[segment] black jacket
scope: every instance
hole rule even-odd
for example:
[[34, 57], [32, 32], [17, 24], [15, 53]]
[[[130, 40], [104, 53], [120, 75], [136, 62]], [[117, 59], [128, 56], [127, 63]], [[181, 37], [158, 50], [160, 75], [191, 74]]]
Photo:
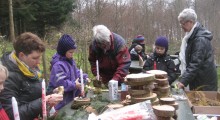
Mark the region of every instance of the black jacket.
[[38, 115], [42, 113], [42, 104], [41, 100], [42, 88], [41, 81], [39, 80], [33, 80], [23, 75], [23, 74], [15, 64], [10, 60], [9, 59], [9, 53], [6, 54], [5, 53], [1, 59], [2, 64], [8, 68], [9, 72], [9, 76], [4, 85], [4, 89], [1, 93], [0, 96], [0, 100], [4, 109], [5, 109], [10, 119], [10, 120], [14, 120], [13, 116], [13, 112], [11, 98], [14, 97], [16, 98], [18, 104], [18, 108], [21, 120], [32, 120], [37, 117], [38, 117]]
[[202, 88], [198, 90], [211, 91], [217, 91], [217, 75], [216, 66], [214, 62], [214, 56], [213, 49], [211, 43], [211, 41], [213, 37], [211, 33], [198, 23], [189, 39], [188, 38], [187, 46], [185, 54], [186, 58], [186, 70], [183, 74], [181, 80], [179, 81], [185, 85], [185, 86], [189, 84], [190, 90], [194, 90], [200, 88]]
[[145, 63], [143, 67], [144, 71], [144, 72], [148, 70], [153, 70], [154, 68], [154, 60], [156, 63], [156, 69], [158, 70], [162, 70], [166, 72], [167, 72], [168, 76], [169, 85], [170, 83], [171, 85], [173, 81], [174, 82], [176, 80], [176, 76], [175, 71], [176, 73], [175, 65], [173, 61], [169, 55], [165, 54], [161, 56], [160, 56], [155, 53], [151, 55], [147, 58]]

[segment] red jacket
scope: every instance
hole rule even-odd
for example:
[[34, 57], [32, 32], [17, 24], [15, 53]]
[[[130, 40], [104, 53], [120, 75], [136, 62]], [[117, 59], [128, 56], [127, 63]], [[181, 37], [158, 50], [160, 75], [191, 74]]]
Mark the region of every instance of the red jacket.
[[131, 62], [130, 55], [124, 39], [119, 35], [114, 33], [112, 33], [111, 38], [111, 45], [110, 50], [109, 50], [105, 53], [104, 54], [103, 50], [96, 46], [96, 45], [95, 41], [92, 42], [90, 46], [89, 55], [89, 61], [91, 65], [91, 70], [94, 76], [95, 75], [96, 77], [96, 60], [100, 61], [99, 62], [99, 68], [100, 76], [102, 77], [102, 81], [105, 85], [106, 84], [111, 80], [118, 80], [119, 82], [123, 82], [124, 78], [128, 73]]

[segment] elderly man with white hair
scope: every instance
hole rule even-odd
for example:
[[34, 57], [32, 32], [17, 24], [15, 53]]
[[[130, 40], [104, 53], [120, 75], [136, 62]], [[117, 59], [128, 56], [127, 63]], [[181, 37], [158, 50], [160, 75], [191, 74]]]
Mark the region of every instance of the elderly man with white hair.
[[179, 88], [183, 88], [188, 85], [189, 85], [190, 90], [214, 91], [217, 91], [217, 74], [216, 67], [214, 61], [214, 57], [213, 48], [211, 44], [211, 41], [213, 37], [212, 33], [205, 28], [198, 22], [197, 21], [197, 15], [193, 9], [186, 8], [188, 9], [184, 9], [180, 14], [179, 13], [178, 20], [180, 23], [181, 28], [183, 29], [186, 34], [182, 40], [179, 57], [180, 55], [181, 66], [180, 64], [181, 75], [180, 80], [178, 84]]
[[119, 35], [110, 31], [106, 26], [102, 25], [97, 25], [93, 27], [93, 40], [90, 46], [89, 53], [89, 61], [91, 65], [91, 70], [94, 76], [97, 76], [96, 60], [98, 60], [99, 66], [99, 72], [101, 80], [106, 86], [110, 80], [115, 80], [119, 82], [119, 84], [123, 82], [125, 77], [128, 73], [129, 68], [131, 63], [130, 55], [124, 39]]

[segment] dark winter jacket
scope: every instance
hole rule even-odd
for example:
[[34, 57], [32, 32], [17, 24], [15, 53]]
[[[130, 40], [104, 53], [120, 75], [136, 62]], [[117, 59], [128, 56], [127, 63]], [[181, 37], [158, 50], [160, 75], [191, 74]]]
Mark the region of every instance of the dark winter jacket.
[[42, 89], [41, 85], [42, 81], [40, 80], [34, 80], [29, 78], [25, 76], [24, 75], [16, 65], [10, 60], [9, 59], [9, 53], [6, 54], [5, 53], [1, 59], [2, 64], [8, 68], [9, 72], [9, 76], [5, 82], [4, 86], [4, 90], [1, 92], [0, 96], [0, 100], [4, 109], [5, 109], [10, 119], [10, 120], [14, 120], [13, 113], [12, 104], [11, 100], [14, 96], [18, 104], [18, 108], [21, 120], [33, 120], [33, 119], [38, 117], [38, 115], [42, 113], [42, 102], [41, 98], [42, 94]]
[[92, 42], [90, 46], [89, 57], [89, 61], [91, 65], [91, 70], [94, 76], [95, 75], [96, 77], [96, 60], [100, 61], [99, 62], [99, 69], [100, 75], [104, 84], [107, 84], [109, 80], [114, 79], [112, 80], [117, 80], [120, 82], [121, 82], [125, 79], [122, 77], [125, 77], [128, 73], [129, 68], [131, 63], [130, 55], [126, 46], [125, 41], [120, 35], [113, 33], [112, 32], [111, 39], [111, 45], [110, 50], [109, 50], [105, 53], [104, 54], [103, 50], [96, 46], [95, 41]]
[[134, 48], [135, 48], [136, 45], [141, 45], [143, 49], [142, 50], [143, 53], [145, 53], [145, 44], [140, 43], [136, 41], [133, 41], [132, 44], [128, 50], [129, 50], [129, 52]]
[[130, 52], [131, 60], [132, 60], [136, 61], [134, 60], [138, 61], [139, 60], [139, 56], [143, 58], [141, 59], [145, 60], [147, 57], [144, 52], [140, 51], [142, 52], [137, 53], [135, 50], [135, 48], [133, 48]]
[[[77, 67], [75, 61], [72, 59], [68, 59], [65, 57], [63, 57], [56, 53], [52, 58], [51, 63], [52, 68], [51, 71], [50, 80], [48, 88], [51, 90], [52, 90], [60, 86], [64, 86], [64, 92], [63, 101], [62, 101], [58, 104], [55, 107], [56, 110], [58, 110], [70, 102], [77, 96], [80, 94], [80, 90], [78, 89], [76, 89], [76, 84], [75, 82], [78, 77], [80, 80], [80, 71]], [[88, 76], [87, 74], [83, 74], [83, 78], [85, 79], [89, 77]]]
[[176, 78], [176, 76], [175, 71], [176, 73], [175, 65], [173, 61], [169, 55], [165, 54], [161, 56], [162, 55], [158, 55], [155, 53], [151, 55], [150, 55], [147, 59], [143, 67], [144, 71], [144, 72], [148, 70], [153, 70], [154, 68], [154, 61], [156, 64], [156, 69], [158, 70], [162, 70], [166, 72], [167, 72], [168, 76], [169, 85], [170, 83], [171, 85], [173, 81], [174, 82]]
[[188, 38], [187, 46], [185, 54], [186, 58], [186, 70], [183, 74], [181, 80], [179, 81], [185, 85], [185, 86], [189, 84], [190, 90], [195, 90], [193, 89], [202, 88], [198, 90], [211, 91], [217, 91], [217, 75], [216, 66], [214, 62], [214, 56], [213, 49], [211, 43], [211, 41], [213, 37], [211, 33], [198, 23], [189, 39]]

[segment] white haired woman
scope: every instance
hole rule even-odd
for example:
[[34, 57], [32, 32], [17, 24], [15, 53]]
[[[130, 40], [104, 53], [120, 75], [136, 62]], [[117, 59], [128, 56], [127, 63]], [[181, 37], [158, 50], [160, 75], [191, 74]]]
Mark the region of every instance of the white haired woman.
[[213, 37], [210, 31], [209, 31], [205, 28], [198, 22], [197, 21], [197, 15], [193, 9], [187, 8], [188, 9], [184, 9], [180, 14], [179, 13], [178, 20], [180, 23], [181, 28], [183, 29], [186, 34], [182, 40], [182, 42], [180, 50], [180, 55], [179, 53], [181, 63], [180, 67], [181, 73], [181, 78], [178, 84], [179, 88], [183, 88], [188, 85], [189, 85], [190, 90], [214, 91], [217, 91], [217, 74], [216, 67], [214, 61], [213, 46], [212, 48], [211, 41]]

